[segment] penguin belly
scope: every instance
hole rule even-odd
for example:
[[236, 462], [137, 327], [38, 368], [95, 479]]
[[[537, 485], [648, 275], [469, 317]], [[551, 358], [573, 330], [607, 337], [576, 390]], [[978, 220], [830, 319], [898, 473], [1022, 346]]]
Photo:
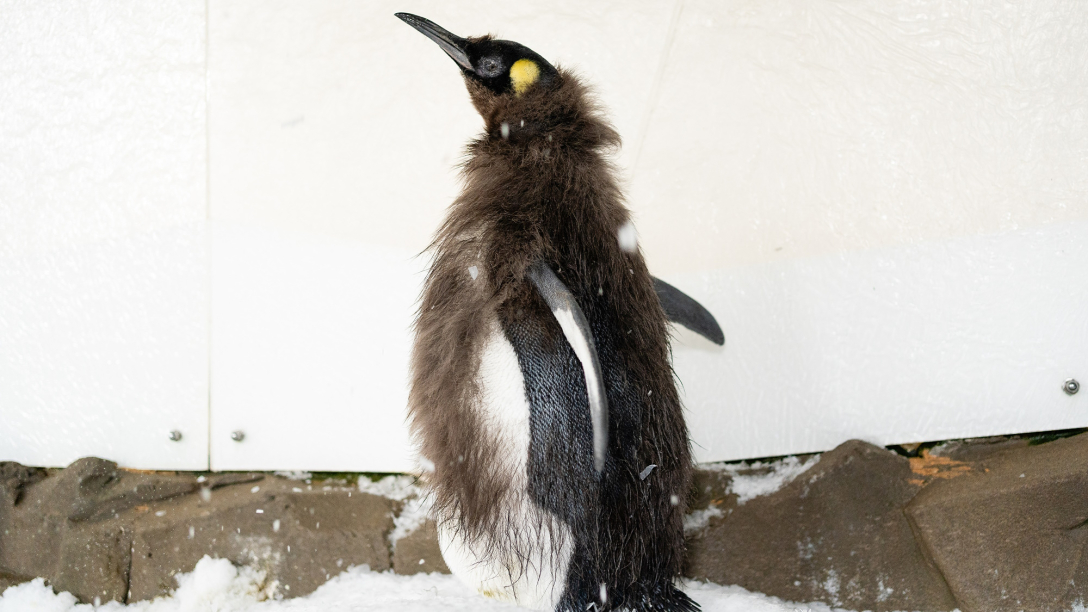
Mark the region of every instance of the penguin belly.
[[458, 516], [438, 523], [438, 540], [443, 557], [452, 573], [467, 585], [485, 596], [540, 610], [553, 610], [563, 594], [573, 547], [571, 530], [552, 513], [534, 502], [528, 488], [528, 468], [530, 439], [530, 406], [518, 357], [497, 319], [492, 319], [481, 353], [477, 378], [477, 407], [482, 428], [481, 437], [499, 445], [494, 464], [495, 475], [509, 484], [498, 502], [498, 520], [494, 530], [469, 538], [458, 527]]

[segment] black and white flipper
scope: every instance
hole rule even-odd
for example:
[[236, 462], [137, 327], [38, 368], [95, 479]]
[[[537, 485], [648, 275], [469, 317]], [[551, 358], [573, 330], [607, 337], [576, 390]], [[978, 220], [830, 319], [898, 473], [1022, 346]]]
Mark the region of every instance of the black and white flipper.
[[655, 291], [668, 320], [681, 325], [713, 342], [718, 345], [724, 345], [725, 340], [723, 332], [713, 315], [698, 302], [678, 289], [662, 280], [654, 277], [653, 282]]
[[572, 349], [582, 364], [586, 385], [593, 430], [593, 450], [595, 471], [600, 474], [604, 467], [608, 441], [608, 405], [604, 386], [603, 373], [596, 349], [592, 333], [585, 315], [575, 300], [573, 295], [545, 262], [538, 262], [528, 267], [527, 276], [551, 310]]

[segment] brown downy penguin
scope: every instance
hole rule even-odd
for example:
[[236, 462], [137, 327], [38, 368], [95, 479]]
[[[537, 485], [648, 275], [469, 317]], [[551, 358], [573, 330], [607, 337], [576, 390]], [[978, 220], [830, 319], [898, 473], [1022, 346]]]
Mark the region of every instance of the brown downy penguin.
[[421, 301], [411, 366], [410, 421], [425, 464], [434, 464], [428, 479], [443, 555], [452, 572], [484, 595], [539, 609], [574, 610], [694, 611], [699, 607], [677, 587], [684, 546], [682, 521], [690, 487], [692, 464], [687, 431], [669, 359], [667, 316], [721, 344], [723, 334], [711, 315], [690, 297], [651, 277], [637, 248], [621, 248], [616, 233], [630, 222], [607, 155], [620, 141], [578, 79], [520, 44], [488, 37], [463, 39], [421, 17], [399, 12], [397, 16], [439, 45], [461, 68], [472, 102], [485, 121], [485, 132], [470, 144], [463, 170], [464, 187], [432, 244], [434, 258]]

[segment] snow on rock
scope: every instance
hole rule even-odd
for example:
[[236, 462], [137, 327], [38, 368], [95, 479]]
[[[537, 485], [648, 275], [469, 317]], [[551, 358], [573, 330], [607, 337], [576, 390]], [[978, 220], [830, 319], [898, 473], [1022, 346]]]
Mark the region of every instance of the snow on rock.
[[390, 498], [404, 503], [402, 510], [394, 518], [394, 528], [389, 537], [390, 541], [395, 545], [398, 540], [409, 535], [425, 523], [429, 515], [430, 505], [427, 497], [423, 494], [414, 477], [404, 475], [386, 476], [378, 481], [371, 481], [366, 478], [360, 478], [358, 485], [361, 491]]
[[289, 480], [306, 481], [311, 480], [313, 476], [311, 472], [298, 470], [292, 470], [290, 471], [274, 471], [275, 475]]
[[358, 489], [363, 492], [381, 496], [399, 501], [404, 501], [410, 498], [419, 496], [420, 490], [413, 476], [405, 475], [390, 475], [373, 482], [369, 478], [361, 477], [358, 481]]
[[732, 480], [727, 492], [738, 495], [737, 504], [743, 504], [749, 500], [776, 492], [817, 463], [820, 455], [813, 455], [803, 458], [793, 456], [774, 462], [761, 462], [708, 465], [700, 466], [706, 469], [721, 471], [731, 474]]
[[709, 520], [714, 517], [719, 517], [723, 516], [722, 510], [717, 506], [710, 506], [704, 509], [692, 511], [684, 517], [684, 530], [686, 535], [701, 530], [709, 525]]
[[[441, 574], [418, 574], [411, 576], [371, 572], [365, 567], [352, 568], [337, 576], [308, 596], [289, 600], [275, 600], [268, 597], [268, 588], [259, 572], [246, 568], [235, 568], [228, 561], [204, 557], [191, 573], [178, 576], [179, 587], [172, 595], [126, 605], [111, 602], [97, 607], [77, 604], [75, 598], [67, 593], [56, 594], [39, 579], [10, 588], [0, 595], [0, 612], [350, 612], [452, 612], [520, 610], [521, 608], [487, 599], [471, 591], [452, 576]], [[833, 612], [823, 604], [796, 605], [748, 591], [736, 586], [724, 587], [708, 583], [690, 582], [683, 587], [700, 604], [705, 612]]]
[[394, 519], [394, 528], [389, 537], [395, 547], [397, 541], [409, 535], [424, 524], [428, 519], [430, 512], [429, 497], [415, 497], [406, 501], [401, 512]]

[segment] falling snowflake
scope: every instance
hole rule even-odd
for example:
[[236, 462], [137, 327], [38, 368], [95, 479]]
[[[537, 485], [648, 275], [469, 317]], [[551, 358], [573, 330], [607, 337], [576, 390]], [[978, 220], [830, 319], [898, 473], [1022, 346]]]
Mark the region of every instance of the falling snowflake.
[[617, 234], [618, 243], [621, 249], [625, 252], [632, 253], [636, 252], [638, 247], [637, 242], [637, 233], [632, 221], [627, 221], [618, 229]]

